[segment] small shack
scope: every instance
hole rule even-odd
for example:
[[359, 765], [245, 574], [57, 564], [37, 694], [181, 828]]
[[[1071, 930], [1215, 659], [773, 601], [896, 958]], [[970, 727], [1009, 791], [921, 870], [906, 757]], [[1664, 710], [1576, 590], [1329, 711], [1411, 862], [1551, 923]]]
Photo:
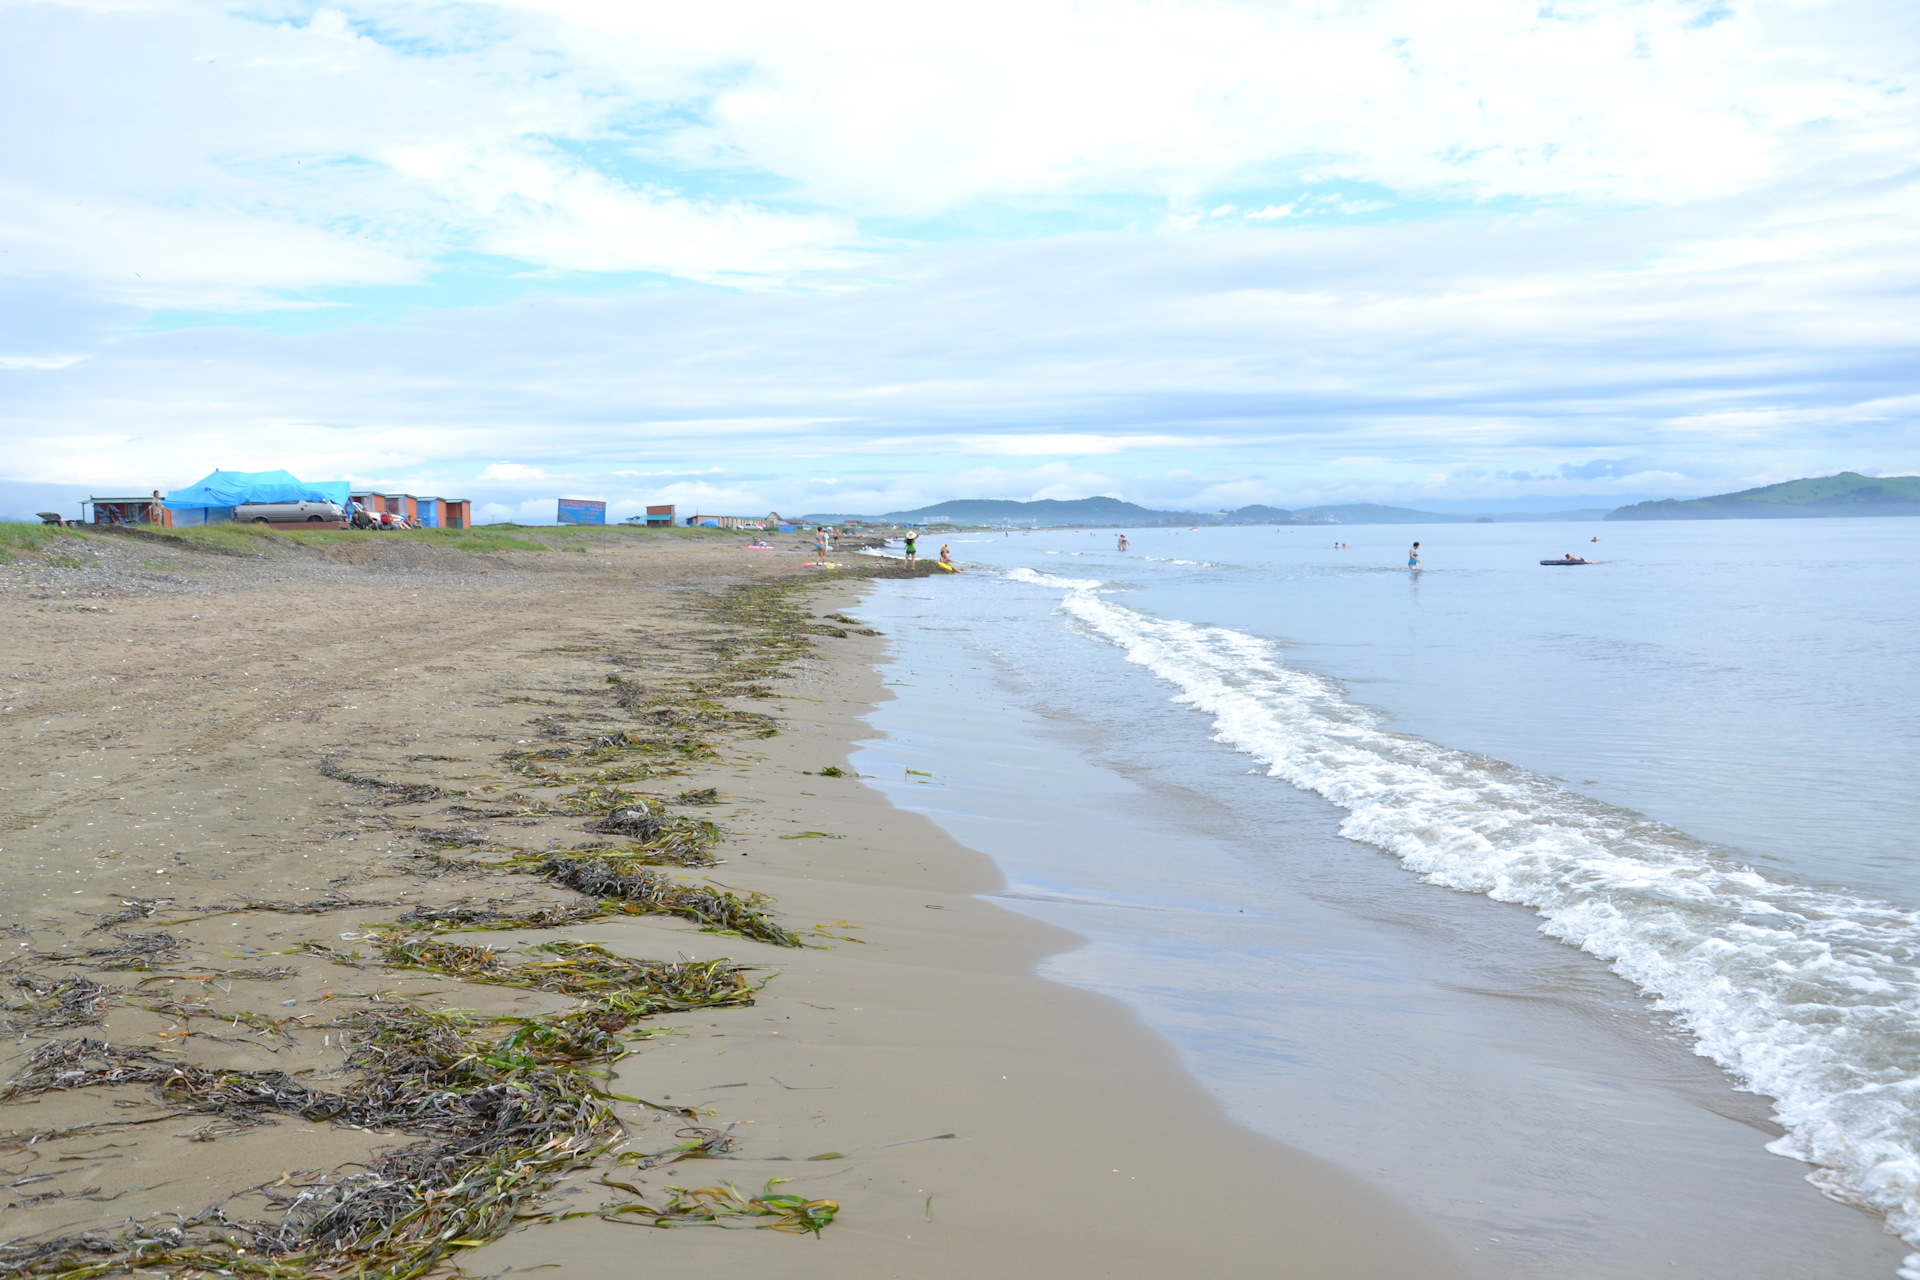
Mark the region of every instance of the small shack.
[[163, 495], [156, 489], [150, 495], [131, 497], [104, 496], [89, 496], [81, 505], [93, 507], [91, 519], [87, 519], [83, 513], [83, 522], [98, 525], [154, 525], [169, 527], [172, 523]]
[[663, 505], [649, 505], [646, 509], [645, 523], [649, 527], [671, 527], [675, 519], [676, 507], [673, 503]]
[[440, 497], [420, 496], [413, 499], [416, 513], [415, 518], [422, 528], [442, 528], [442, 511], [443, 501]]
[[472, 528], [471, 501], [462, 499], [441, 499], [443, 527], [459, 529]]

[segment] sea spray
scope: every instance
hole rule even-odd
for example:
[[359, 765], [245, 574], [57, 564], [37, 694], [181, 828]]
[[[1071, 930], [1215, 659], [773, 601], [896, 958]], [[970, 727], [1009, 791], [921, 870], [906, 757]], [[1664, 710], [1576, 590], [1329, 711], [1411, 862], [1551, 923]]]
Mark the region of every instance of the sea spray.
[[[1215, 738], [1263, 762], [1271, 774], [1347, 809], [1341, 833], [1387, 850], [1429, 882], [1533, 907], [1544, 919], [1543, 931], [1602, 959], [1684, 1022], [1704, 1054], [1774, 1101], [1776, 1117], [1788, 1132], [1768, 1149], [1815, 1166], [1808, 1179], [1839, 1200], [1877, 1210], [1911, 1244], [1920, 1238], [1920, 913], [1871, 899], [1771, 879], [1673, 828], [1591, 799], [1515, 766], [1388, 730], [1377, 714], [1349, 700], [1337, 682], [1286, 666], [1273, 643], [1232, 630], [1152, 617], [1113, 601], [1097, 582], [1018, 570], [1009, 578], [1065, 591], [1061, 610], [1077, 626], [1178, 688], [1175, 700], [1212, 716]], [[1920, 1280], [1920, 1255], [1911, 1255], [1901, 1275]]]

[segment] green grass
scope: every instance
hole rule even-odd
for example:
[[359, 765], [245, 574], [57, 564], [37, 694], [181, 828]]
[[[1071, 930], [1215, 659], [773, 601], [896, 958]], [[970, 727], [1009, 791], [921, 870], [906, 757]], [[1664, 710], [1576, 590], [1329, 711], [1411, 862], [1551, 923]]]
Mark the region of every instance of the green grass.
[[492, 552], [546, 549], [541, 543], [506, 532], [516, 526], [482, 526], [469, 529], [438, 529], [396, 530], [381, 532], [355, 530], [281, 531], [281, 535], [311, 545], [339, 545], [372, 540], [405, 539], [417, 544], [465, 552]]
[[193, 545], [227, 553], [256, 554], [268, 548], [270, 539], [284, 539], [312, 546], [352, 545], [373, 540], [406, 540], [425, 545], [466, 552], [490, 552], [545, 549], [542, 544], [501, 531], [502, 526], [487, 526], [471, 529], [434, 529], [382, 531], [330, 529], [304, 530], [274, 529], [264, 525], [233, 522], [173, 529], [164, 531]]
[[0, 521], [0, 564], [10, 563], [15, 552], [24, 551], [41, 552], [46, 550], [49, 542], [56, 539], [65, 540], [60, 544], [62, 548], [73, 548], [86, 539], [87, 535], [64, 527], [15, 521]]

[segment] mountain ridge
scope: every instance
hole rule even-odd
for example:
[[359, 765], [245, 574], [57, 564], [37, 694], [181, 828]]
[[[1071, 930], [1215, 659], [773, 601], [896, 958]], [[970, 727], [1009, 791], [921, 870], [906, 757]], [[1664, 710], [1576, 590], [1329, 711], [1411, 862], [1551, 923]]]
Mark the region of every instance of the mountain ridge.
[[1849, 471], [1822, 477], [1811, 477], [1737, 492], [1687, 500], [1669, 499], [1644, 502], [1616, 509], [1605, 517], [1608, 521], [1899, 516], [1920, 516], [1920, 476], [1869, 477]]

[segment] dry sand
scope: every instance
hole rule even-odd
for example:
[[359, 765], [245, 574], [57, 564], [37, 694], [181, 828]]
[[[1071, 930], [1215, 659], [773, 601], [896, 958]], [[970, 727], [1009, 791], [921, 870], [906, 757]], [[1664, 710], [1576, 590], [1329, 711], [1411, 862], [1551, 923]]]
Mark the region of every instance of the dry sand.
[[[608, 677], [635, 685], [700, 674], [732, 625], [701, 606], [731, 584], [805, 576], [801, 553], [747, 552], [741, 539], [619, 532], [545, 539], [586, 549], [478, 554], [432, 549], [392, 534], [244, 559], [123, 538], [93, 540], [89, 570], [18, 564], [0, 574], [8, 646], [0, 740], [0, 868], [7, 960], [16, 1024], [50, 977], [82, 973], [114, 990], [67, 1021], [16, 1035], [5, 1072], [53, 1037], [93, 1036], [176, 1060], [248, 1071], [286, 1070], [323, 1088], [341, 1062], [329, 1019], [373, 996], [499, 1014], [561, 1009], [560, 998], [417, 972], [334, 964], [301, 948], [351, 949], [360, 934], [421, 903], [566, 900], [536, 880], [436, 863], [423, 832], [459, 830], [494, 850], [568, 848], [590, 841], [580, 815], [552, 816], [564, 789], [509, 770], [508, 754], [585, 741], [636, 723]], [[675, 1185], [765, 1186], [839, 1202], [839, 1217], [817, 1237], [696, 1225], [654, 1230], [590, 1217], [529, 1225], [457, 1259], [469, 1273], [660, 1274], [917, 1277], [1450, 1276], [1462, 1271], [1450, 1248], [1362, 1184], [1229, 1122], [1161, 1040], [1110, 999], [1039, 980], [1035, 964], [1079, 940], [980, 899], [1000, 883], [992, 864], [848, 777], [833, 778], [880, 688], [885, 639], [826, 622], [765, 698], [731, 704], [778, 718], [778, 736], [708, 735], [718, 756], [624, 787], [657, 796], [717, 787], [720, 866], [686, 876], [772, 896], [774, 914], [811, 944], [798, 950], [710, 932], [671, 916], [599, 919], [552, 934], [492, 933], [458, 939], [513, 946], [564, 935], [641, 959], [737, 959], [766, 981], [753, 1006], [659, 1017], [607, 1087], [659, 1106], [619, 1105], [632, 1153], [664, 1151], [689, 1124], [731, 1129], [731, 1154], [625, 1171], [651, 1197]], [[0, 1104], [6, 1189], [0, 1240], [67, 1234], [166, 1213], [193, 1214], [243, 1188], [367, 1157], [408, 1137], [292, 1118], [183, 1115], [146, 1085], [41, 1094]], [[576, 1171], [549, 1204], [582, 1210], [629, 1200]], [[803, 602], [812, 616], [858, 609], [859, 581], [828, 582]], [[321, 776], [327, 757], [354, 774], [443, 792], [426, 800]], [[175, 942], [144, 969], [108, 968], [163, 934]]]

